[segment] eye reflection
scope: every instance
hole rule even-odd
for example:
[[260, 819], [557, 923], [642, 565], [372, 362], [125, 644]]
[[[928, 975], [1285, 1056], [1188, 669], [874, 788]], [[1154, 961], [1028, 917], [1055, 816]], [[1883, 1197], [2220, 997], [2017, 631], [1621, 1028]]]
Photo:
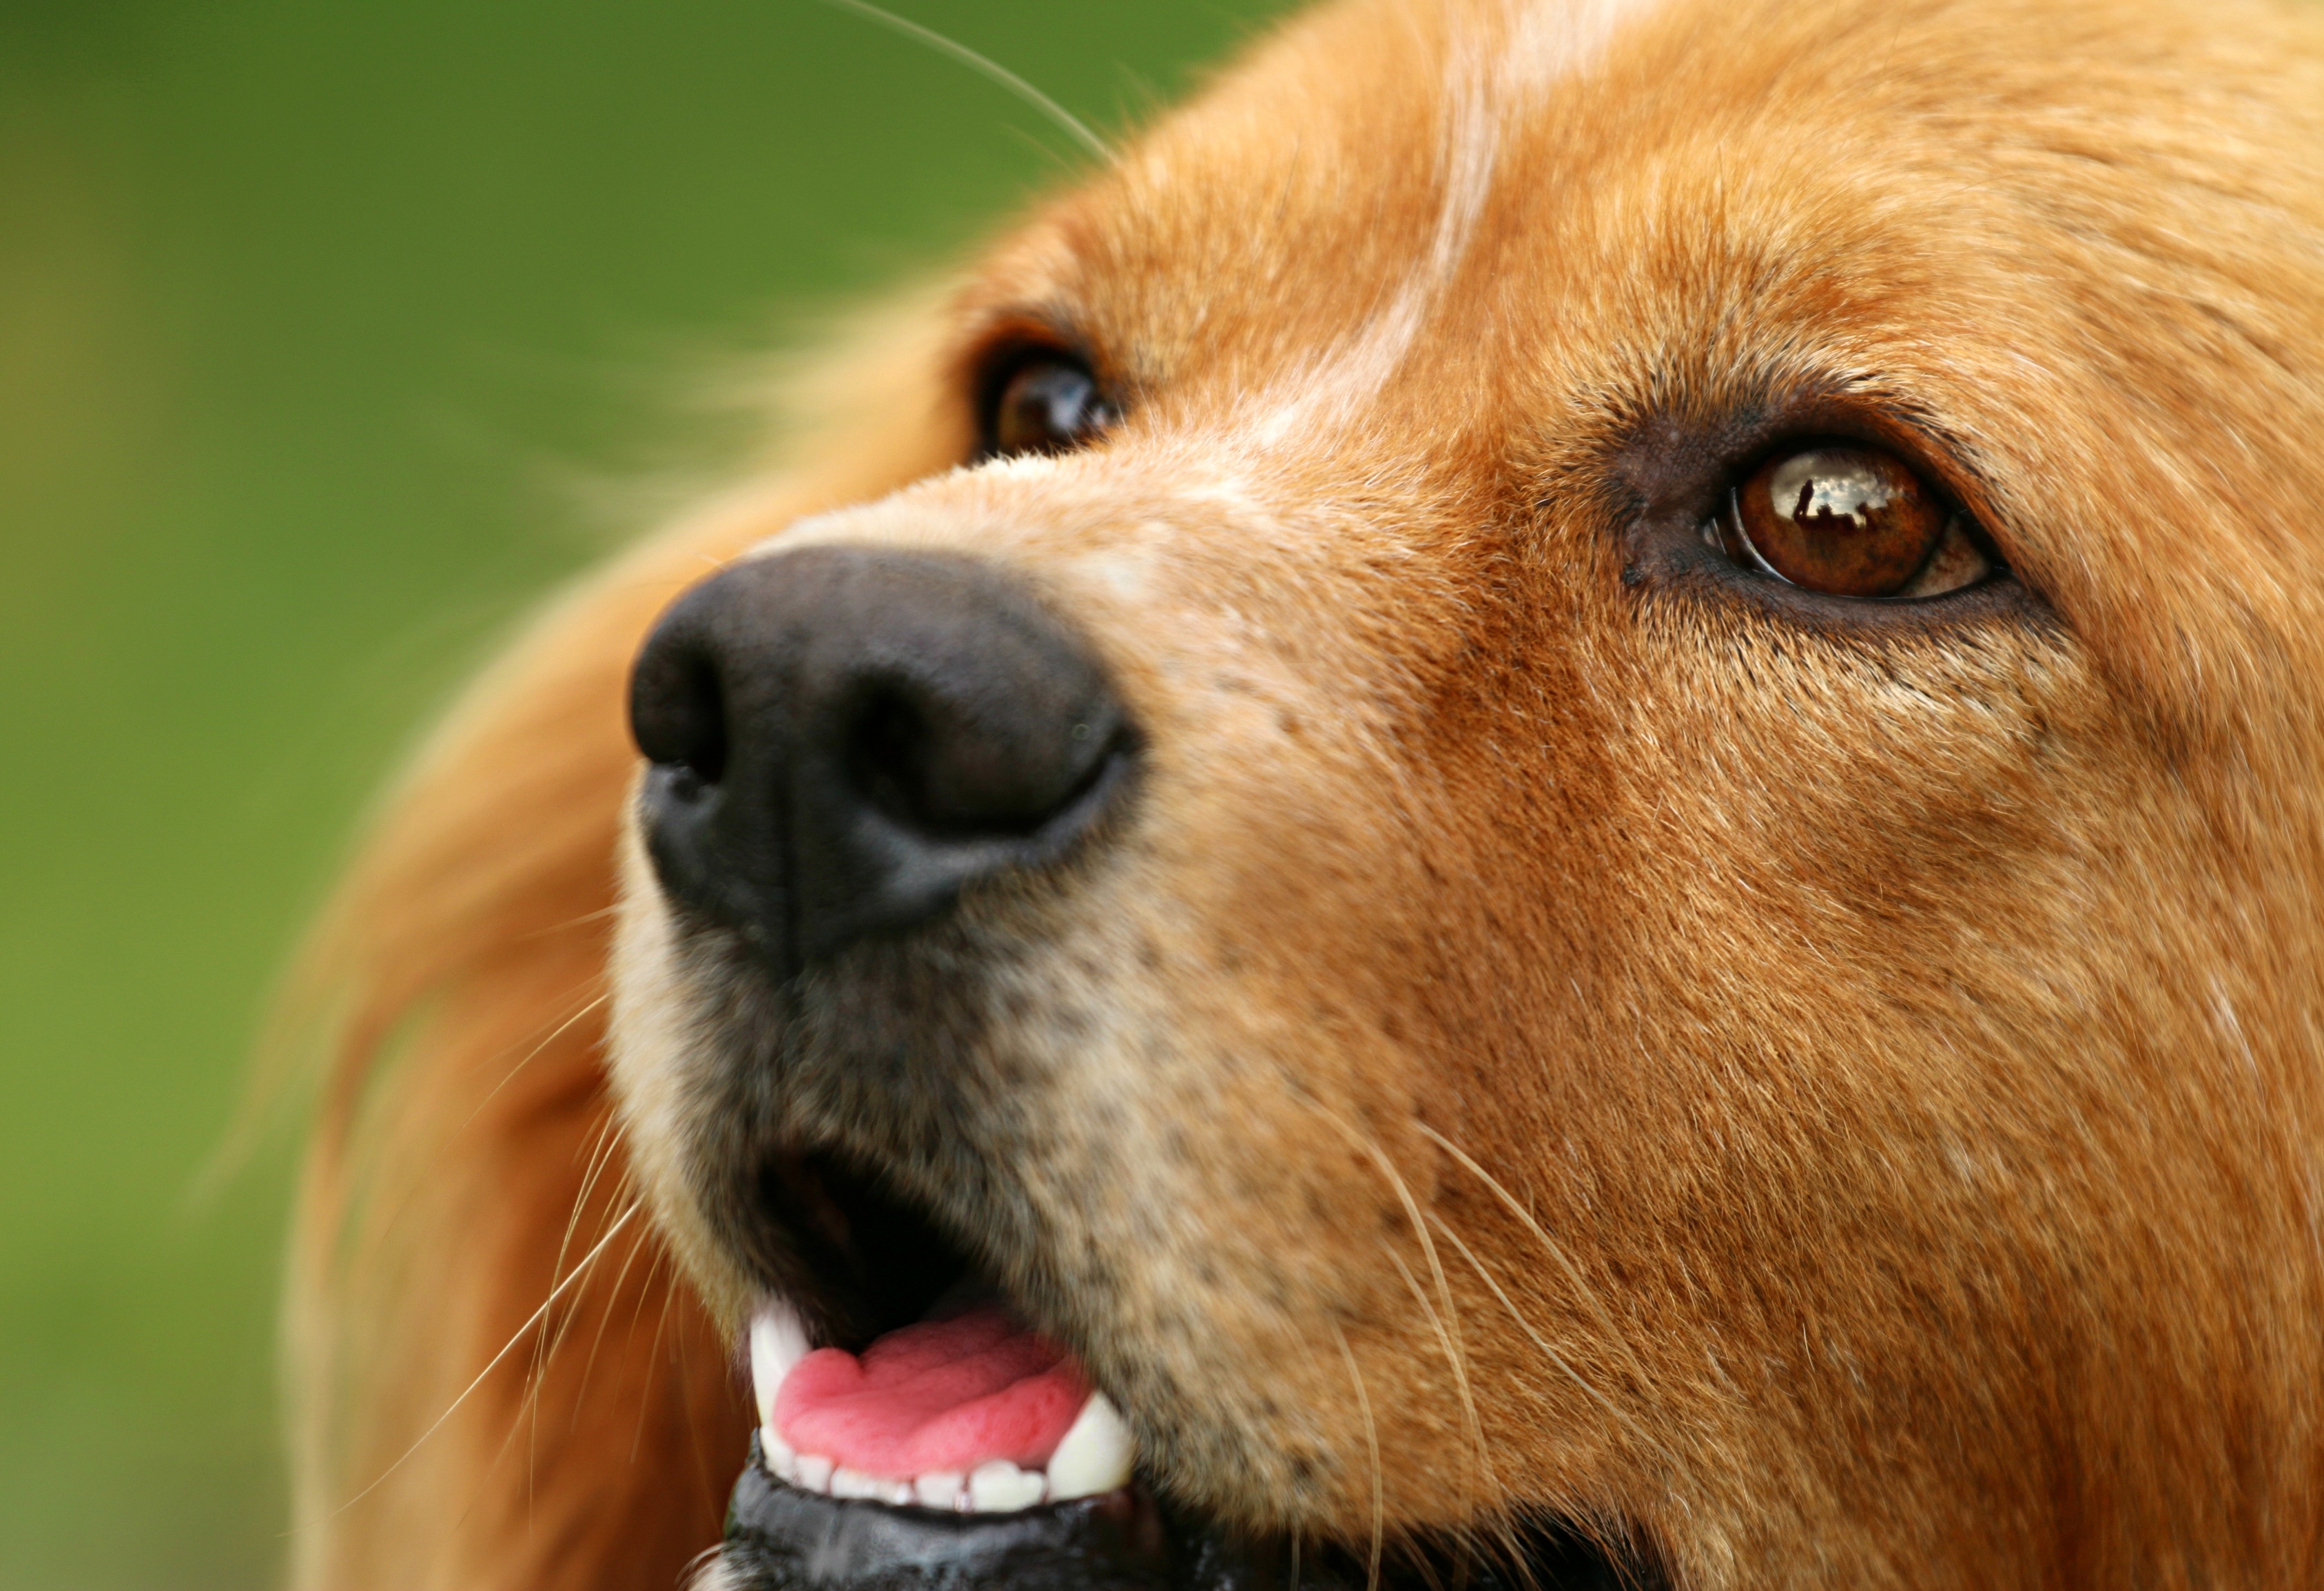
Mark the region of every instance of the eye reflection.
[[1767, 487], [1772, 508], [1810, 534], [1861, 535], [1873, 532], [1895, 502], [1918, 494], [1920, 483], [1893, 457], [1860, 449], [1818, 449], [1783, 458], [1769, 475]]

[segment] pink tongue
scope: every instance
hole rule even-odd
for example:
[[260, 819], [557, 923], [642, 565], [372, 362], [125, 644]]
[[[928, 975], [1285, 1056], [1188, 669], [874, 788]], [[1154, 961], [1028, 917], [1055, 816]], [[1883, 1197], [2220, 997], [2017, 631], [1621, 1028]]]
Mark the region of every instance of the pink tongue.
[[773, 1421], [777, 1433], [798, 1453], [827, 1457], [837, 1465], [872, 1475], [906, 1479], [934, 1472], [967, 1472], [993, 1458], [1036, 1469], [1045, 1465], [1086, 1401], [1089, 1391], [1071, 1360], [994, 1306], [900, 1328], [875, 1339], [860, 1358], [838, 1348], [808, 1353], [784, 1378], [774, 1399]]

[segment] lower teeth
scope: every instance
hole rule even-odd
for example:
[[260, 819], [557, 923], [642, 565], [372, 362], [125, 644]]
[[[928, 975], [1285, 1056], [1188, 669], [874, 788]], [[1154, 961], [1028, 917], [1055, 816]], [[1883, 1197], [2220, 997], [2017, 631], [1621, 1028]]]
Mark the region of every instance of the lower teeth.
[[760, 1429], [761, 1454], [768, 1472], [797, 1489], [844, 1500], [861, 1500], [964, 1513], [1014, 1513], [1043, 1503], [1074, 1500], [1118, 1489], [1130, 1480], [1131, 1442], [1119, 1414], [1102, 1396], [1093, 1393], [1044, 1470], [1028, 1470], [1004, 1460], [991, 1460], [968, 1473], [936, 1472], [908, 1479], [876, 1476], [833, 1464], [826, 1457], [798, 1454], [770, 1428]]
[[820, 1456], [795, 1454], [772, 1430], [760, 1430], [761, 1458], [769, 1472], [796, 1489], [844, 1500], [859, 1500], [962, 1513], [1020, 1512], [1053, 1499], [1045, 1472], [1025, 1470], [1002, 1459], [991, 1462], [964, 1475], [956, 1472], [935, 1472], [907, 1481], [875, 1476], [833, 1464]]
[[753, 1319], [749, 1338], [761, 1422], [760, 1441], [765, 1468], [777, 1478], [798, 1490], [837, 1498], [963, 1513], [1007, 1513], [1108, 1493], [1129, 1484], [1134, 1461], [1134, 1441], [1120, 1414], [1102, 1394], [1092, 1392], [1051, 1453], [1044, 1468], [1028, 1469], [1004, 1459], [992, 1459], [966, 1471], [937, 1471], [908, 1477], [882, 1476], [836, 1465], [829, 1457], [797, 1451], [773, 1429], [775, 1390], [807, 1351], [806, 1336], [794, 1311], [771, 1304]]

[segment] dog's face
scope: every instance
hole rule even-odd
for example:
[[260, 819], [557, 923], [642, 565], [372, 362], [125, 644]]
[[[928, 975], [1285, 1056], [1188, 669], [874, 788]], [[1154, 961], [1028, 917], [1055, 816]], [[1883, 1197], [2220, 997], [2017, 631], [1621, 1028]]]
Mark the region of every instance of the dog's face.
[[2317, 1120], [2319, 636], [2324, 636], [2324, 105], [2312, 28], [2277, 14], [2094, 3], [1729, 5], [1690, 0], [1352, 0], [1308, 17], [995, 253], [956, 302], [935, 413], [964, 465], [885, 499], [788, 525], [681, 604], [644, 655], [613, 1055], [632, 1152], [695, 1279], [736, 1323], [780, 1300], [816, 1340], [860, 1348], [973, 1272], [1069, 1354], [1128, 1420], [1146, 1484], [1217, 1521], [1342, 1541], [1548, 1514], [1634, 1540], [1681, 1583], [2046, 1583], [2290, 1564], [2308, 1542], [2254, 1498], [2312, 1494]]

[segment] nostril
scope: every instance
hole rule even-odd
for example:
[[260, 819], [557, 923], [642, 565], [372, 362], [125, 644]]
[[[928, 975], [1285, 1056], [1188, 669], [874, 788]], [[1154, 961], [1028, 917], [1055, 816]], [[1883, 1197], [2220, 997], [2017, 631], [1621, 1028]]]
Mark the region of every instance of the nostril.
[[848, 738], [846, 763], [851, 780], [863, 797], [895, 821], [920, 829], [939, 827], [940, 816], [931, 809], [927, 765], [929, 734], [918, 708], [901, 689], [889, 689], [868, 691], [857, 710]]
[[1003, 714], [917, 679], [890, 679], [863, 683], [855, 698], [846, 737], [849, 778], [861, 797], [903, 827], [935, 838], [954, 840], [1030, 837], [1043, 829], [1096, 782], [1117, 750], [1123, 731], [1117, 714], [1102, 698], [1027, 714], [1021, 701]]
[[716, 785], [724, 775], [729, 750], [724, 693], [715, 660], [705, 650], [680, 643], [650, 646], [640, 661], [632, 678], [631, 712], [633, 738], [645, 756], [653, 763], [682, 770], [701, 785]]

